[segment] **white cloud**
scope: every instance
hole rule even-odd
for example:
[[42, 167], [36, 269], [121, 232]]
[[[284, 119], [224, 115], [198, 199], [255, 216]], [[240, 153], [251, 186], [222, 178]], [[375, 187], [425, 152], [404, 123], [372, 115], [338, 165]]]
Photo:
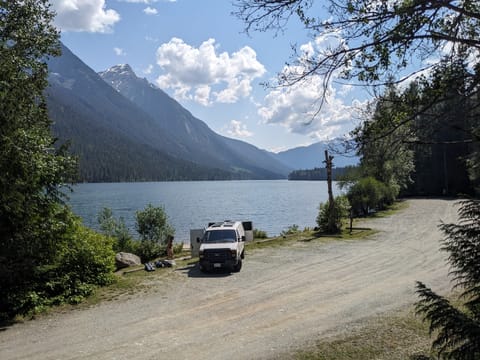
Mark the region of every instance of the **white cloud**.
[[126, 54], [124, 50], [122, 48], [114, 47], [113, 49], [116, 55], [119, 56], [126, 56]]
[[[356, 100], [347, 104], [344, 97], [351, 93], [351, 86], [345, 85], [334, 85], [335, 75], [326, 85], [324, 77], [316, 74], [310, 74], [307, 80], [299, 82], [291, 86], [271, 89], [265, 97], [262, 105], [257, 110], [264, 123], [277, 124], [284, 126], [291, 132], [306, 135], [315, 140], [329, 140], [347, 134], [356, 124], [359, 117], [358, 113], [366, 104]], [[282, 70], [286, 74], [302, 74], [305, 70], [306, 60], [327, 52], [336, 46], [342, 45], [342, 39], [336, 35], [331, 35], [327, 37], [319, 38], [312, 42], [300, 46], [301, 53], [296, 66], [287, 66]], [[320, 98], [325, 91], [325, 96], [323, 104]]]
[[209, 105], [216, 102], [225, 103], [235, 103], [241, 98], [245, 98], [249, 96], [252, 90], [252, 81], [262, 76], [266, 71], [264, 66], [257, 60], [255, 51], [251, 48], [246, 46], [231, 54], [226, 52], [217, 53], [219, 46], [215, 43], [215, 39], [206, 40], [197, 48], [185, 43], [182, 39], [172, 38], [169, 42], [161, 45], [157, 50], [157, 63], [165, 73], [157, 79], [157, 84], [164, 89], [173, 89], [177, 98], [193, 100], [204, 105]]
[[153, 8], [149, 6], [150, 7], [145, 8], [143, 11], [145, 14], [150, 15], [154, 15], [158, 14], [158, 13], [157, 9]]
[[225, 132], [229, 135], [236, 138], [243, 138], [250, 137], [254, 134], [248, 130], [247, 131], [247, 126], [240, 121], [236, 120], [231, 120], [230, 124], [226, 127], [224, 129]]
[[51, 0], [52, 5], [57, 14], [54, 24], [63, 31], [70, 31], [101, 32], [99, 33], [111, 32], [114, 24], [120, 20], [120, 16], [114, 9], [106, 9], [105, 0]]
[[198, 103], [204, 106], [208, 106], [211, 105], [210, 96], [211, 88], [208, 86], [198, 86], [195, 91], [194, 100]]
[[153, 65], [151, 64], [149, 64], [146, 69], [143, 70], [143, 74], [148, 75], [152, 73], [153, 71]]

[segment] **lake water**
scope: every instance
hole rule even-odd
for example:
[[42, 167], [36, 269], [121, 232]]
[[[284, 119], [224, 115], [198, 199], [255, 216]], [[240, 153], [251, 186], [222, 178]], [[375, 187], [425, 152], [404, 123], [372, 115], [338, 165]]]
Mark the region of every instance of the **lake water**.
[[[211, 221], [235, 220], [252, 221], [255, 228], [266, 231], [269, 236], [277, 235], [295, 223], [302, 229], [306, 227], [315, 227], [319, 203], [328, 200], [327, 183], [323, 181], [297, 181], [276, 180], [272, 181], [212, 181], [125, 183], [103, 183], [81, 184], [75, 186], [69, 202], [74, 212], [83, 218], [85, 225], [98, 229], [97, 216], [103, 207], [111, 208], [115, 217], [122, 217], [134, 235], [135, 219], [135, 211], [144, 209], [149, 202], [155, 206], [163, 206], [175, 231], [175, 241], [189, 243], [189, 229], [204, 228]], [[334, 194], [340, 194], [339, 190], [334, 183]]]

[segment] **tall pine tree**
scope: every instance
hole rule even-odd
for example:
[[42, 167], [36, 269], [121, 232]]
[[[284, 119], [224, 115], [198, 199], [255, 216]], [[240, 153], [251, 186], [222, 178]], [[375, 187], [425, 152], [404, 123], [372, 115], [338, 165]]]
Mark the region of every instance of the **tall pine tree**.
[[38, 284], [47, 282], [45, 277], [59, 257], [59, 243], [63, 238], [71, 218], [71, 213], [63, 203], [60, 186], [71, 181], [76, 169], [76, 161], [62, 150], [55, 150], [55, 141], [50, 132], [50, 121], [48, 117], [43, 92], [47, 85], [48, 68], [45, 61], [48, 56], [59, 55], [59, 32], [52, 26], [53, 13], [47, 0], [0, 0], [0, 190], [0, 308], [3, 313], [13, 314], [34, 306]]

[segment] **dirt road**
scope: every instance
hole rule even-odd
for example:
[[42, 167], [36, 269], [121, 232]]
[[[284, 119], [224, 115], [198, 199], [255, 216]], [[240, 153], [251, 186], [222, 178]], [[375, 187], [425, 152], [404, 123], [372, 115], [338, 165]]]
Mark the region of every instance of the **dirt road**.
[[274, 358], [275, 354], [291, 349], [320, 336], [345, 331], [355, 322], [367, 317], [401, 307], [415, 301], [414, 284], [416, 280], [421, 280], [438, 291], [447, 291], [450, 285], [446, 279], [448, 269], [444, 261], [446, 254], [438, 251], [441, 235], [437, 227], [440, 220], [448, 222], [456, 220], [456, 207], [453, 201], [441, 200], [411, 200], [408, 209], [392, 217], [368, 221], [365, 225], [381, 231], [368, 240], [344, 242], [338, 241], [322, 244], [318, 242], [299, 243], [291, 247], [263, 249], [247, 255], [242, 272], [233, 274], [201, 275], [196, 268], [178, 269], [166, 284], [152, 282], [152, 291], [129, 299], [112, 301], [88, 309], [50, 316], [16, 325], [0, 332], [0, 359], [253, 359]]

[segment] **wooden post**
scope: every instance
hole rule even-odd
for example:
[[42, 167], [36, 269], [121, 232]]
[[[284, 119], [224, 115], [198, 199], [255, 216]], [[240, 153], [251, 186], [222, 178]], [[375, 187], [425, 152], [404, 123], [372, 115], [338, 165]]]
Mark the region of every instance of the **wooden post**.
[[174, 259], [173, 246], [173, 242], [174, 238], [172, 235], [168, 235], [167, 238], [167, 259], [172, 260]]
[[328, 208], [329, 206], [329, 212], [328, 227], [330, 232], [334, 232], [337, 230], [336, 227], [334, 215], [334, 200], [332, 186], [332, 168], [333, 162], [332, 162], [334, 157], [328, 154], [328, 150], [325, 150], [325, 159], [327, 174], [328, 197], [329, 201]]

